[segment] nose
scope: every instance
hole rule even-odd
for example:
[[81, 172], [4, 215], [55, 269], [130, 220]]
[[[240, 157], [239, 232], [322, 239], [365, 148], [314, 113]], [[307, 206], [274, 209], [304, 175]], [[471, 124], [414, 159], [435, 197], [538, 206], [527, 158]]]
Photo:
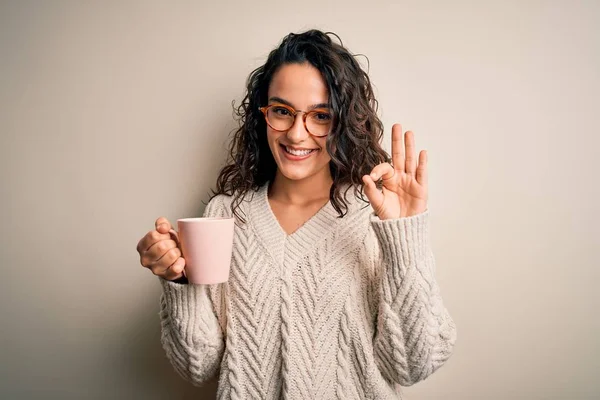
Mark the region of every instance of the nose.
[[299, 143], [306, 139], [309, 135], [304, 125], [303, 118], [303, 114], [299, 113], [296, 117], [294, 122], [291, 128], [287, 131], [286, 135], [291, 143]]

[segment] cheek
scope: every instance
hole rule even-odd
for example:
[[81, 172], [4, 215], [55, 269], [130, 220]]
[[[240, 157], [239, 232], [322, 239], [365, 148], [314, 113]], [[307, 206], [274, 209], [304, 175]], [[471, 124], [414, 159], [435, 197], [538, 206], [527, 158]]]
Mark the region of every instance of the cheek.
[[321, 148], [321, 156], [322, 158], [327, 160], [327, 161], [331, 160], [331, 158], [327, 150], [326, 140], [324, 139], [322, 139], [317, 141], [318, 146]]
[[269, 144], [269, 146], [274, 146], [276, 145], [275, 141], [279, 138], [280, 134], [280, 133], [269, 128], [267, 130], [267, 140]]

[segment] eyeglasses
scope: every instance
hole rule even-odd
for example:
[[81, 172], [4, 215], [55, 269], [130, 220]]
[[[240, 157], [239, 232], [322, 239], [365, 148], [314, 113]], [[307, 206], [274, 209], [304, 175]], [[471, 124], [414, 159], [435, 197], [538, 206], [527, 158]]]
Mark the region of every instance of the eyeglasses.
[[302, 117], [305, 129], [313, 136], [322, 137], [326, 136], [331, 132], [332, 124], [332, 117], [328, 109], [321, 108], [308, 111], [297, 110], [287, 105], [277, 103], [258, 108], [265, 116], [267, 124], [273, 129], [280, 132], [289, 130], [293, 125], [298, 114], [303, 113]]

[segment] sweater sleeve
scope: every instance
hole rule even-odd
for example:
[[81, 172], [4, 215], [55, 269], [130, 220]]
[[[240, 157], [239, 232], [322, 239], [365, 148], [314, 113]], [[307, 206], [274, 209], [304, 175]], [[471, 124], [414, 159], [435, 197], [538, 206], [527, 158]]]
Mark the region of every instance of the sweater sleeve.
[[379, 243], [380, 254], [375, 260], [380, 263], [379, 286], [379, 301], [376, 333], [374, 339], [374, 350], [376, 363], [384, 377], [403, 386], [409, 386], [426, 378], [446, 362], [451, 355], [456, 339], [457, 333], [455, 324], [445, 307], [435, 277], [435, 262], [428, 236], [429, 220], [429, 210], [414, 216], [389, 220], [381, 220], [373, 214], [371, 218], [371, 226]]
[[[222, 295], [222, 284], [206, 285], [182, 284], [169, 281], [159, 278], [162, 289], [160, 303], [161, 341], [167, 357], [177, 372], [185, 379], [197, 386], [201, 386], [218, 372], [225, 348], [223, 328], [220, 324], [216, 311], [222, 310], [221, 303], [218, 298]], [[215, 198], [207, 205], [204, 217], [223, 216], [226, 211], [219, 199]]]

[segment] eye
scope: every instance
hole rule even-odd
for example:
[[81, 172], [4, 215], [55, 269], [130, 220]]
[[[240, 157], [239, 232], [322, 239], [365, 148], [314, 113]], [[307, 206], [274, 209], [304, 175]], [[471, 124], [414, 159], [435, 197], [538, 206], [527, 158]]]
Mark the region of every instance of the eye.
[[287, 108], [279, 106], [276, 106], [272, 108], [272, 112], [277, 116], [283, 116], [281, 117], [291, 116], [291, 114], [289, 110]]
[[323, 111], [316, 111], [311, 114], [311, 119], [320, 124], [325, 124], [330, 123], [332, 118], [330, 113]]

